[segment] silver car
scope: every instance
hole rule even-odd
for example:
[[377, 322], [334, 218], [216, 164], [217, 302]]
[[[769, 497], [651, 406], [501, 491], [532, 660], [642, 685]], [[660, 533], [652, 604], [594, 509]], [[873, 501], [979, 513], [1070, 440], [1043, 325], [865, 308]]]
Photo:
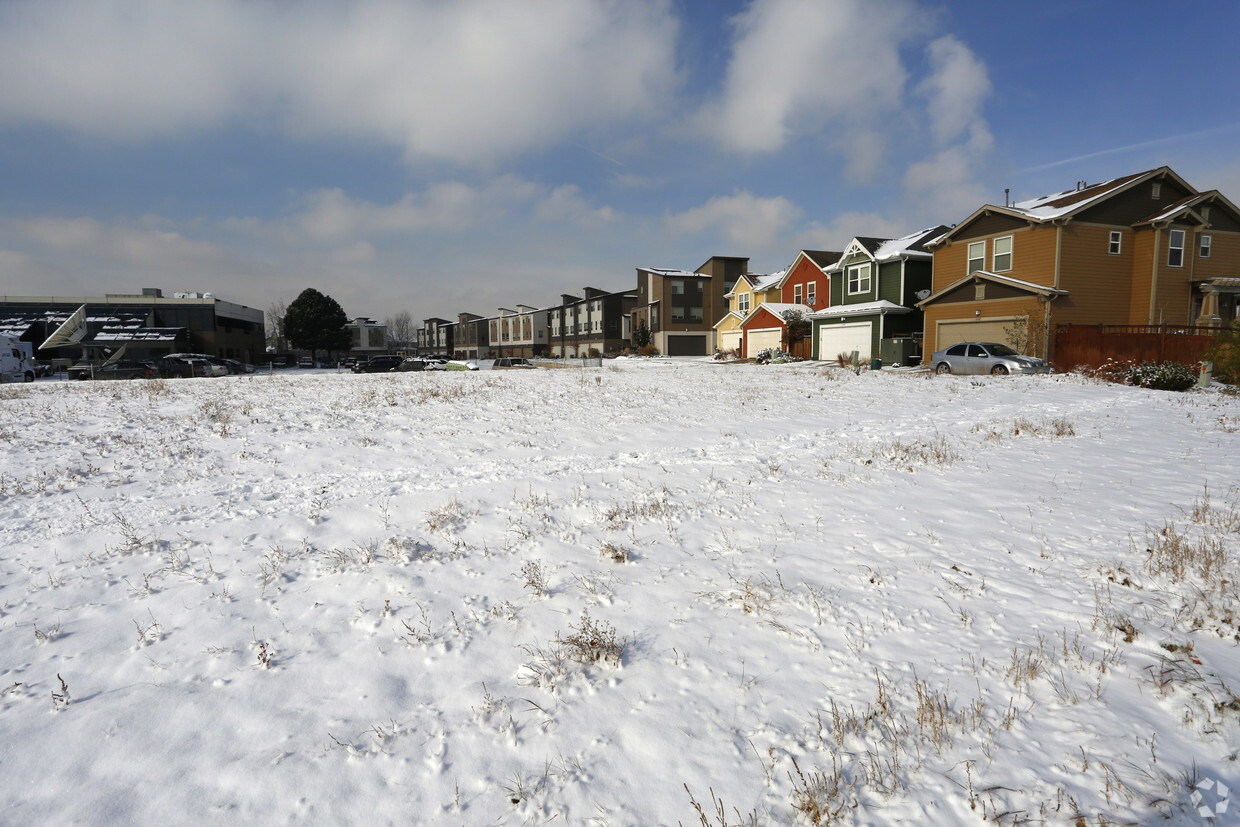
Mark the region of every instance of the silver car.
[[1019, 354], [1007, 345], [988, 342], [967, 342], [954, 345], [944, 350], [933, 353], [930, 364], [937, 374], [975, 375], [984, 374], [1003, 375], [1014, 374], [1046, 374], [1051, 372], [1049, 364], [1042, 359]]

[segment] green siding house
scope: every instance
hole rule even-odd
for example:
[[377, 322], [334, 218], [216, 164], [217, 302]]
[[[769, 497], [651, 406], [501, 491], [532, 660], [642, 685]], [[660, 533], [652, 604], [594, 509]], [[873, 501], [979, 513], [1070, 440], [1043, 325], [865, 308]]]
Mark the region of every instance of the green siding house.
[[812, 314], [812, 355], [814, 359], [835, 360], [838, 355], [856, 353], [863, 364], [886, 352], [888, 361], [904, 364], [915, 364], [920, 355], [919, 344], [923, 336], [923, 315], [916, 302], [928, 295], [932, 285], [933, 256], [925, 245], [948, 231], [950, 227], [939, 225], [896, 239], [856, 237], [847, 246], [837, 262], [826, 269], [830, 279], [830, 306]]

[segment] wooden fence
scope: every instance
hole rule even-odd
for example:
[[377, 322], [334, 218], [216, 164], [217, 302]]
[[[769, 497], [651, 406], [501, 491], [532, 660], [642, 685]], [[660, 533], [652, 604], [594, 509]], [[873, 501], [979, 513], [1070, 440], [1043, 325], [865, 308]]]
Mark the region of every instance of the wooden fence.
[[1056, 371], [1068, 371], [1080, 366], [1098, 367], [1108, 361], [1135, 362], [1176, 362], [1192, 366], [1199, 362], [1212, 343], [1218, 328], [1166, 325], [1125, 326], [1121, 325], [1059, 325], [1056, 329], [1054, 355], [1051, 361]]

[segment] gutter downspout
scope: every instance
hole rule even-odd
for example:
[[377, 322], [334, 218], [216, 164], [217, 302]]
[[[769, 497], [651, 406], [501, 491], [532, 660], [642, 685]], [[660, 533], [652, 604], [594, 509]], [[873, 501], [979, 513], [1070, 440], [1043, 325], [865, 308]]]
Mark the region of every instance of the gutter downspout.
[[1149, 302], [1149, 310], [1146, 325], [1154, 325], [1154, 312], [1156, 301], [1158, 282], [1158, 266], [1160, 251], [1160, 244], [1162, 228], [1156, 227], [1154, 229], [1155, 234], [1154, 239], [1151, 275], [1151, 282]]

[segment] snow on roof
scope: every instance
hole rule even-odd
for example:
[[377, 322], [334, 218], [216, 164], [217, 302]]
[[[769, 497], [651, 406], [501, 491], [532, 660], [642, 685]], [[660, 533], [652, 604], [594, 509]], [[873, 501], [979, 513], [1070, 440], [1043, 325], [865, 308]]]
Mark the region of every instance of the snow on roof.
[[1014, 203], [1009, 209], [1042, 220], [1047, 220], [1059, 217], [1111, 196], [1136, 180], [1148, 175], [1157, 170], [1148, 170], [1077, 189], [1060, 192]]
[[786, 269], [767, 275], [754, 276], [752, 282], [754, 290], [764, 290], [774, 286], [781, 280], [786, 272]]
[[902, 257], [907, 258], [930, 259], [933, 254], [925, 246], [927, 242], [939, 236], [949, 228], [943, 225], [922, 229], [897, 239], [884, 240], [873, 253], [877, 261], [887, 261]]
[[829, 318], [849, 316], [897, 313], [906, 313], [911, 312], [909, 308], [891, 302], [887, 300], [877, 300], [879, 301], [834, 306], [823, 309], [810, 314], [813, 318]]
[[638, 269], [642, 271], [648, 272], [663, 276], [682, 278], [710, 278], [709, 274], [699, 273], [670, 268], [643, 267]]
[[143, 341], [174, 342], [185, 328], [106, 328], [89, 337], [88, 342], [116, 342]]

